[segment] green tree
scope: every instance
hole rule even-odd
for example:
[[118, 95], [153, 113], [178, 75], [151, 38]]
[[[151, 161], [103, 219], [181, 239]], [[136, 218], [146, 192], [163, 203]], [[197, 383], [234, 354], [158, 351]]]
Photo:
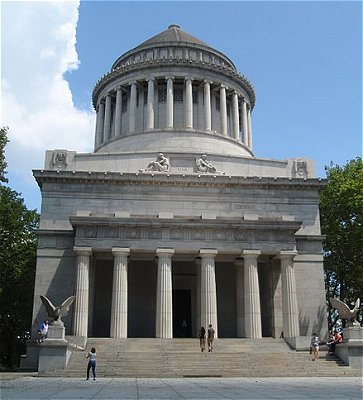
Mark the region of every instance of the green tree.
[[5, 177], [7, 164], [6, 165], [5, 154], [5, 147], [8, 141], [7, 137], [8, 129], [7, 127], [4, 127], [0, 128], [0, 182], [8, 182], [7, 178]]
[[[363, 243], [363, 165], [361, 157], [349, 161], [344, 167], [332, 164], [326, 168], [328, 183], [321, 193], [320, 202], [322, 234], [327, 236], [324, 243], [324, 264], [327, 301], [331, 297], [336, 297], [348, 303], [353, 303], [359, 296], [362, 300], [363, 292], [363, 259], [362, 255]], [[329, 328], [333, 329], [338, 320], [338, 316], [328, 302], [328, 318]]]
[[[1, 364], [9, 368], [13, 367], [20, 351], [24, 351], [22, 340], [31, 325], [36, 257], [36, 230], [38, 226], [39, 216], [36, 211], [27, 209], [21, 196], [10, 188], [0, 185], [0, 279], [1, 283], [0, 290], [0, 348]], [[3, 146], [0, 155], [0, 176], [4, 177], [6, 165]], [[7, 144], [7, 129], [1, 129], [1, 145]]]

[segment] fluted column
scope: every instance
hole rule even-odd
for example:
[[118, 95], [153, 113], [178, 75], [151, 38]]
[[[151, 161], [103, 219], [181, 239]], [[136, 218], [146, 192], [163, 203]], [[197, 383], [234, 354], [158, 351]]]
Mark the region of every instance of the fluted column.
[[281, 251], [278, 257], [281, 261], [282, 294], [283, 323], [283, 331], [284, 337], [289, 338], [299, 336], [299, 328], [298, 311], [296, 287], [294, 264], [293, 260], [297, 253], [296, 251]]
[[173, 102], [174, 104], [173, 95], [173, 83], [174, 77], [168, 77], [164, 78], [167, 80], [167, 89], [166, 110], [166, 127], [169, 128], [173, 128], [174, 124], [173, 109]]
[[237, 316], [237, 337], [245, 337], [244, 326], [244, 264], [243, 259], [239, 259], [235, 261], [236, 271], [236, 298], [237, 302], [236, 306]]
[[247, 111], [246, 102], [245, 98], [242, 97], [242, 118], [243, 142], [248, 148], [249, 146], [248, 128], [247, 119]]
[[147, 99], [147, 129], [154, 129], [154, 89], [155, 83], [153, 78], [147, 80], [148, 84]]
[[156, 321], [156, 338], [173, 338], [173, 326], [172, 303], [172, 264], [171, 260], [174, 253], [174, 249], [162, 249], [160, 248], [155, 251], [158, 258], [157, 287]]
[[121, 86], [117, 88], [116, 97], [116, 101], [115, 120], [115, 136], [121, 136], [121, 131], [122, 105], [122, 90]]
[[185, 118], [186, 128], [193, 128], [193, 107], [192, 86], [192, 78], [190, 77], [186, 77], [185, 79], [186, 89], [186, 93], [185, 114], [186, 112]]
[[212, 324], [215, 331], [215, 337], [218, 337], [217, 302], [215, 271], [215, 258], [218, 253], [218, 250], [208, 249], [201, 249], [199, 253], [201, 257], [201, 281], [200, 285], [201, 307], [201, 325], [207, 329], [208, 325]]
[[98, 108], [96, 126], [95, 144], [95, 148], [97, 148], [103, 141], [104, 118], [105, 116], [105, 106], [103, 101], [102, 100], [99, 104]]
[[244, 293], [245, 315], [245, 336], [248, 338], [262, 338], [261, 315], [260, 303], [259, 284], [257, 264], [257, 259], [261, 252], [257, 250], [247, 250], [242, 253], [244, 260]]
[[221, 84], [220, 89], [220, 113], [221, 129], [221, 133], [225, 135], [227, 135], [227, 112], [226, 93], [226, 86]]
[[195, 259], [196, 269], [196, 316], [197, 332], [195, 333], [198, 333], [201, 326], [202, 326], [201, 321], [201, 294], [200, 290], [201, 286], [201, 261], [200, 257]]
[[211, 105], [210, 86], [211, 82], [207, 81], [204, 81], [204, 129], [207, 131], [211, 131]]
[[110, 137], [111, 131], [111, 96], [109, 93], [106, 97], [105, 114], [104, 124], [103, 137], [103, 142], [107, 141]]
[[233, 94], [232, 106], [233, 128], [233, 136], [235, 140], [239, 140], [239, 117], [238, 98], [238, 94], [235, 90]]
[[130, 99], [129, 118], [129, 132], [131, 133], [135, 131], [136, 110], [136, 92], [137, 88], [136, 85], [136, 81], [132, 81], [134, 82], [130, 82], [131, 89], [130, 92]]
[[130, 248], [113, 248], [112, 253], [114, 257], [113, 280], [111, 316], [110, 337], [119, 338], [127, 338], [127, 326], [128, 294], [128, 256], [130, 252]]
[[248, 145], [251, 150], [252, 150], [252, 132], [251, 115], [251, 111], [250, 107], [248, 107], [247, 112], [247, 116], [248, 124], [247, 122], [248, 128]]
[[74, 247], [73, 250], [76, 255], [76, 283], [75, 294], [76, 296], [74, 309], [73, 330], [73, 336], [81, 336], [88, 337], [88, 319], [89, 297], [89, 270], [90, 256], [92, 253], [92, 248], [88, 247]]

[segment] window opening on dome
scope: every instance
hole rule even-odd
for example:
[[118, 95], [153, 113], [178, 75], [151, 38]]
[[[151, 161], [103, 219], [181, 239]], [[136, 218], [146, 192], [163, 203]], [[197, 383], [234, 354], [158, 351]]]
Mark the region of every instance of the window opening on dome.
[[174, 92], [174, 101], [177, 102], [183, 102], [183, 89], [175, 89]]
[[216, 110], [218, 110], [219, 112], [220, 108], [220, 99], [218, 95], [218, 97], [216, 96], [215, 100]]
[[123, 93], [122, 98], [122, 112], [126, 112], [127, 110], [127, 94], [125, 93]]
[[193, 102], [195, 104], [199, 103], [198, 102], [198, 93], [196, 90], [192, 92]]
[[166, 102], [167, 94], [167, 90], [165, 89], [159, 89], [158, 92], [158, 98], [160, 103], [162, 102]]

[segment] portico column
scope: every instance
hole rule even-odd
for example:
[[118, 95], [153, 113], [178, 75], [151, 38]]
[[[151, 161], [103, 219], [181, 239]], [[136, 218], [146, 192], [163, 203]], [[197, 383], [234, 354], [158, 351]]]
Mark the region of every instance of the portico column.
[[173, 83], [174, 77], [168, 77], [164, 78], [167, 80], [167, 88], [166, 109], [166, 127], [169, 128], [173, 128], [174, 124], [173, 113], [173, 102], [174, 104], [173, 95]]
[[136, 81], [132, 81], [134, 82], [130, 82], [131, 89], [130, 92], [130, 99], [129, 118], [129, 131], [130, 133], [135, 131], [136, 108], [136, 89], [137, 91], [136, 85]]
[[89, 288], [89, 268], [90, 256], [92, 253], [92, 248], [88, 247], [74, 247], [73, 250], [76, 255], [76, 288], [75, 293], [76, 297], [75, 301], [73, 325], [73, 336], [81, 336], [88, 337], [88, 322]]
[[186, 101], [185, 114], [186, 112], [185, 118], [186, 128], [193, 128], [193, 107], [192, 86], [192, 78], [188, 77], [185, 78], [186, 88]]
[[220, 113], [221, 129], [221, 133], [225, 135], [227, 135], [227, 112], [226, 93], [226, 86], [221, 84], [220, 89]]
[[252, 133], [251, 116], [251, 110], [249, 106], [247, 110], [248, 129], [248, 146], [252, 151]]
[[115, 120], [115, 136], [121, 136], [121, 128], [122, 108], [122, 91], [121, 86], [117, 88], [116, 97], [116, 101]]
[[235, 90], [233, 93], [232, 111], [233, 115], [233, 136], [235, 140], [239, 140], [239, 117], [238, 98], [238, 94]]
[[110, 337], [119, 338], [127, 338], [127, 321], [128, 299], [128, 256], [130, 252], [130, 248], [112, 248], [112, 253], [114, 256], [113, 281], [111, 316]]
[[218, 250], [210, 249], [201, 249], [199, 253], [201, 257], [201, 281], [200, 285], [201, 307], [201, 326], [203, 326], [207, 329], [208, 325], [212, 324], [215, 331], [215, 337], [219, 336], [218, 335], [217, 303], [215, 272], [215, 258], [218, 253]]
[[244, 261], [244, 294], [245, 316], [245, 336], [248, 338], [261, 338], [262, 336], [260, 303], [259, 284], [257, 264], [257, 258], [262, 253], [258, 250], [245, 250], [242, 254]]
[[207, 131], [211, 131], [211, 103], [210, 90], [210, 86], [211, 82], [207, 81], [204, 81], [204, 129]]
[[296, 288], [294, 265], [293, 260], [297, 253], [296, 251], [281, 251], [278, 257], [281, 261], [282, 294], [283, 323], [283, 331], [284, 337], [289, 338], [299, 336], [299, 329], [298, 312]]
[[154, 129], [154, 79], [152, 78], [147, 80], [148, 84], [147, 99], [147, 129]]
[[245, 98], [242, 97], [242, 118], [243, 136], [243, 142], [248, 148], [249, 146], [248, 127], [247, 120], [247, 111], [246, 102]]
[[236, 271], [236, 296], [237, 302], [236, 306], [237, 310], [237, 337], [245, 337], [244, 326], [244, 263], [243, 259], [239, 259], [235, 261]]
[[105, 118], [105, 106], [103, 101], [102, 100], [99, 104], [98, 108], [96, 126], [95, 149], [96, 148], [103, 142], [104, 116]]
[[111, 129], [111, 95], [109, 94], [108, 93], [106, 97], [105, 114], [104, 124], [103, 137], [103, 142], [107, 141], [110, 137]]
[[172, 338], [173, 336], [172, 293], [172, 266], [171, 259], [174, 253], [174, 249], [164, 249], [160, 248], [156, 250], [156, 254], [158, 257], [157, 289], [156, 316], [156, 338]]

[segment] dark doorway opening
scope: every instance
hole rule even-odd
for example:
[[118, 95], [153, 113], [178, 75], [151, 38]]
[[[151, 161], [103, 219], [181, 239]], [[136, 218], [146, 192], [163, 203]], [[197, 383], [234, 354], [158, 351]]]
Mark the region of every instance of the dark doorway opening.
[[173, 337], [178, 338], [190, 338], [192, 333], [191, 328], [191, 290], [173, 290]]

